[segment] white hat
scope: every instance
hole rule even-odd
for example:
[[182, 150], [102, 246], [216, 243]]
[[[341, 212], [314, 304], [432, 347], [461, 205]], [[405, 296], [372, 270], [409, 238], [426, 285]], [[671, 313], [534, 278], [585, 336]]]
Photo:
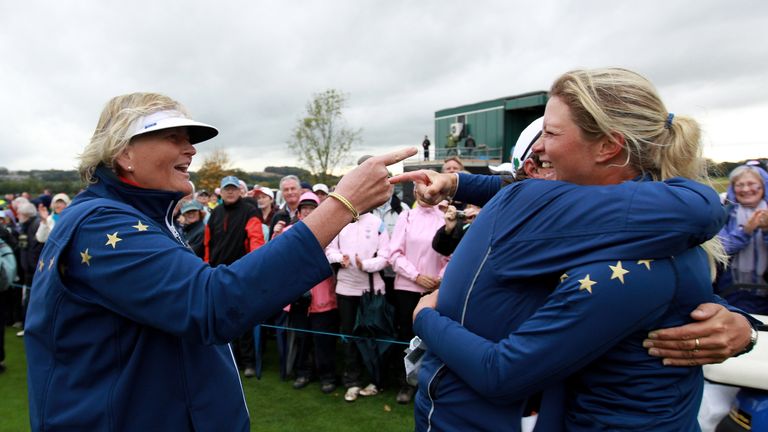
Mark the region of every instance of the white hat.
[[489, 168], [492, 172], [497, 173], [510, 173], [514, 174], [515, 169], [512, 163], [511, 162], [507, 162], [501, 164], [497, 166], [489, 165]]
[[156, 112], [138, 119], [132, 124], [128, 131], [128, 139], [147, 133], [170, 128], [179, 127], [187, 127], [190, 138], [190, 144], [196, 144], [211, 139], [217, 135], [218, 131], [215, 127], [186, 118], [183, 113], [173, 110], [165, 110]]
[[312, 188], [313, 192], [323, 191], [326, 195], [330, 193], [328, 186], [322, 183], [316, 183]]
[[543, 124], [543, 117], [540, 117], [527, 126], [521, 133], [513, 149], [512, 158], [512, 163], [516, 169], [520, 167], [525, 160], [531, 155], [531, 150], [532, 146], [538, 139], [541, 135]]
[[69, 205], [71, 201], [68, 195], [64, 193], [59, 193], [55, 195], [54, 195], [51, 201], [53, 203], [54, 203], [59, 200], [64, 202], [65, 204]]
[[255, 194], [264, 194], [274, 199], [274, 194], [273, 190], [267, 187], [261, 186], [258, 187], [254, 187], [253, 191], [255, 196]]

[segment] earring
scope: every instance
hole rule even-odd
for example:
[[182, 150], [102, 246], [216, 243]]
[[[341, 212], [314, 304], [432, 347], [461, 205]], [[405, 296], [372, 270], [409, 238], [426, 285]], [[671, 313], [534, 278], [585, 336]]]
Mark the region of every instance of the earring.
[[134, 170], [132, 166], [128, 166], [127, 169], [127, 171], [131, 172], [135, 171]]

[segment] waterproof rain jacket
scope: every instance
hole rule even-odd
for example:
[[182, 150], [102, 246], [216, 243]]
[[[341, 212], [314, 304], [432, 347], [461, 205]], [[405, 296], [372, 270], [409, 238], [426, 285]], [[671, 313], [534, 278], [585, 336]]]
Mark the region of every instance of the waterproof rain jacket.
[[271, 315], [332, 273], [322, 249], [308, 228], [300, 222], [291, 231], [228, 266], [209, 267], [187, 247], [172, 225], [172, 211], [182, 194], [137, 188], [122, 182], [103, 166], [96, 171], [98, 181], [78, 196], [66, 210], [45, 245], [32, 291], [25, 336], [32, 431], [248, 431], [249, 417], [238, 373], [228, 342]]
[[[664, 323], [682, 324], [696, 304], [713, 299], [707, 279], [708, 272], [695, 246], [715, 235], [724, 221], [724, 211], [714, 190], [689, 180], [673, 179], [666, 182], [633, 181], [611, 186], [579, 186], [557, 181], [528, 180], [500, 190], [499, 178], [461, 175], [456, 199], [485, 206], [458, 247], [445, 273], [436, 310], [426, 309], [418, 314], [413, 330], [431, 347], [423, 361], [415, 404], [417, 431], [519, 430], [525, 398], [549, 385], [557, 388], [563, 378], [579, 369], [631, 333], [633, 338], [599, 362], [568, 390], [597, 393], [585, 401], [568, 399], [567, 409], [585, 408], [592, 428], [635, 420], [631, 413], [641, 412], [664, 427], [652, 430], [688, 430], [686, 421], [694, 419], [701, 388], [701, 368], [660, 368], [660, 361], [647, 356], [639, 338], [645, 330]], [[643, 261], [682, 253], [687, 257], [679, 262], [649, 263], [662, 276], [659, 281], [673, 281], [676, 274], [690, 275], [692, 279], [669, 286], [648, 286], [647, 294], [637, 290], [655, 279], [647, 274]], [[642, 275], [624, 295], [606, 290], [609, 284], [617, 285], [608, 266], [620, 259], [633, 276]], [[537, 430], [560, 430], [563, 406], [547, 399], [554, 389], [546, 394]], [[633, 374], [651, 363], [657, 364], [652, 373]], [[580, 325], [579, 317], [586, 312], [588, 319], [588, 325]], [[650, 390], [638, 399], [631, 399], [638, 390]], [[647, 385], [633, 388], [630, 377]], [[611, 301], [621, 306], [612, 311]], [[588, 315], [601, 310], [599, 318]], [[678, 405], [668, 404], [679, 396]]]

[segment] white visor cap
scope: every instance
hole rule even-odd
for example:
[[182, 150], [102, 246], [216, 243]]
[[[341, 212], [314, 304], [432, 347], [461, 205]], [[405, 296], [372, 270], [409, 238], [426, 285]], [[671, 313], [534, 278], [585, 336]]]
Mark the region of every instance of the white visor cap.
[[170, 128], [181, 127], [187, 127], [191, 144], [196, 144], [210, 139], [218, 135], [218, 130], [213, 126], [192, 120], [185, 117], [184, 114], [174, 110], [167, 110], [153, 113], [147, 116], [141, 117], [134, 122], [128, 132], [128, 139], [144, 134]]
[[516, 171], [531, 154], [531, 149], [534, 143], [538, 140], [541, 135], [543, 124], [543, 117], [540, 117], [527, 126], [521, 133], [513, 149], [512, 156], [512, 163]]

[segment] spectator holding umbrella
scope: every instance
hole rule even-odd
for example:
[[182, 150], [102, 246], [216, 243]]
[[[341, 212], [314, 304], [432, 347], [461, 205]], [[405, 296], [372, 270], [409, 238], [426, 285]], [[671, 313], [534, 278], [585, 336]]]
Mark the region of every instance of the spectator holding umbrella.
[[[339, 265], [336, 288], [337, 301], [340, 320], [340, 333], [352, 335], [354, 331], [361, 298], [364, 292], [371, 290], [377, 293], [383, 293], [385, 289], [383, 280], [378, 273], [387, 266], [389, 237], [379, 218], [371, 213], [362, 214], [358, 221], [345, 227], [326, 249], [328, 261]], [[355, 342], [348, 340], [343, 342], [344, 360], [342, 381], [346, 389], [345, 400], [349, 402], [355, 401], [359, 395], [367, 396], [377, 394], [382, 384], [381, 377], [371, 376], [372, 382], [363, 389], [362, 362], [360, 353]]]

